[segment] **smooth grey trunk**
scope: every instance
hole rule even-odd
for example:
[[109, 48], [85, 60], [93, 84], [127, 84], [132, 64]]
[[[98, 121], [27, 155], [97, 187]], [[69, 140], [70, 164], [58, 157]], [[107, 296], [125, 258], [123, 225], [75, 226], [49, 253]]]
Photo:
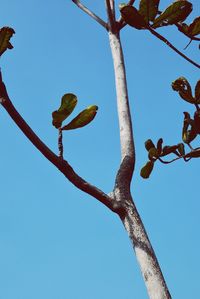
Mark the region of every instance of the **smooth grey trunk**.
[[[119, 118], [120, 136], [121, 148], [122, 162], [116, 178], [116, 182], [113, 194], [116, 201], [120, 203], [123, 208], [120, 217], [132, 243], [146, 286], [148, 294], [150, 299], [170, 299], [171, 297], [167, 287], [159, 265], [153, 249], [149, 240], [141, 219], [133, 202], [130, 192], [130, 184], [135, 162], [135, 152], [133, 139], [131, 119], [129, 107], [125, 67], [119, 32], [115, 33], [109, 31], [109, 38], [114, 66], [116, 88], [118, 112]], [[123, 161], [127, 161], [124, 166]]]
[[129, 106], [127, 86], [126, 78], [125, 67], [122, 49], [120, 41], [119, 33], [113, 33], [109, 30], [109, 38], [112, 55], [114, 66], [115, 78], [115, 82], [117, 98], [117, 107], [119, 112], [118, 114], [119, 122], [120, 136], [121, 152], [121, 156], [122, 162], [125, 157], [129, 156], [133, 160], [132, 163], [135, 164], [135, 152], [133, 140], [132, 127], [130, 111]]

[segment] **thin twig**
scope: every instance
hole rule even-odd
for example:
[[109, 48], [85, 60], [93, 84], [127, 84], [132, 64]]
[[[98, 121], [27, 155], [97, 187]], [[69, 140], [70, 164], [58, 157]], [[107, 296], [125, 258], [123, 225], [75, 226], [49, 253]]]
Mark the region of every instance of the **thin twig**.
[[[190, 146], [191, 152], [187, 153], [188, 154], [180, 155], [180, 156], [173, 159], [169, 161], [162, 160], [162, 158], [158, 157], [158, 159], [161, 163], [165, 164], [169, 164], [175, 161], [183, 158], [185, 162], [187, 162], [193, 158], [195, 157], [199, 157], [198, 155], [200, 155], [200, 147], [193, 149], [188, 143], [189, 148]], [[193, 154], [195, 153], [199, 154], [193, 157], [191, 156], [190, 156], [193, 152]]]
[[114, 0], [110, 0], [110, 6], [113, 16], [113, 17], [115, 21], [115, 1]]
[[186, 60], [198, 68], [200, 68], [200, 65], [194, 61], [192, 60], [176, 48], [164, 37], [157, 32], [151, 28], [149, 26], [148, 30], [155, 36], [162, 41], [173, 50], [181, 56]]
[[[117, 22], [119, 30], [120, 30], [127, 25], [125, 21], [124, 21], [122, 17], [121, 16]], [[127, 4], [127, 5], [131, 5], [132, 6], [134, 4], [135, 0], [130, 0]]]
[[178, 156], [180, 157], [177, 157], [169, 161], [162, 160], [159, 156], [158, 160], [162, 163], [165, 164], [169, 164], [173, 162], [182, 158], [184, 157], [182, 156]]
[[191, 151], [195, 150], [194, 149], [189, 142], [188, 144], [187, 144]]
[[119, 205], [115, 203], [114, 199], [110, 197], [101, 190], [87, 182], [81, 177], [77, 174], [66, 160], [62, 159], [51, 151], [41, 140], [34, 132], [18, 112], [15, 108], [8, 96], [6, 89], [1, 77], [1, 71], [0, 73], [0, 104], [3, 106], [15, 123], [21, 130], [24, 134], [32, 143], [43, 155], [45, 157], [62, 172], [67, 179], [74, 185], [79, 189], [92, 196], [102, 203], [114, 212], [118, 213]]
[[58, 130], [58, 143], [59, 155], [60, 159], [63, 159], [63, 145], [62, 138], [63, 138], [61, 126]]
[[192, 42], [193, 40], [194, 39], [190, 39], [189, 43], [184, 47], [184, 50], [186, 50]]
[[73, 2], [82, 10], [96, 21], [105, 28], [106, 28], [107, 31], [108, 29], [108, 24], [105, 22], [98, 16], [93, 12], [90, 10], [85, 6], [78, 0], [72, 0], [72, 2]]

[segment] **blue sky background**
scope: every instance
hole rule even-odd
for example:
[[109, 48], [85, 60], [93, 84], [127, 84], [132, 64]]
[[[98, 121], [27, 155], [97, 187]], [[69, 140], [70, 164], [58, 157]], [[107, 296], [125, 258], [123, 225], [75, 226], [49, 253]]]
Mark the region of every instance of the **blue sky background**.
[[[1, 138], [0, 155], [1, 172], [0, 179], [0, 299], [105, 299], [109, 298], [122, 299], [148, 299], [147, 295], [131, 245], [119, 219], [96, 200], [76, 189], [32, 146], [1, 107], [0, 116], [0, 134]], [[61, 95], [70, 91], [78, 95], [79, 102], [75, 112], [77, 113], [90, 104], [97, 104], [99, 108], [98, 115], [92, 124], [82, 129], [65, 133], [64, 140], [65, 157], [79, 174], [108, 193], [112, 190], [115, 176], [120, 160], [120, 153], [114, 79], [111, 55], [106, 31], [76, 7], [71, 1], [39, 0], [1, 0], [0, 9], [0, 27], [7, 25], [13, 27], [16, 33], [12, 41], [14, 49], [6, 53], [1, 60], [1, 67], [9, 94], [15, 106], [33, 129], [51, 149], [57, 152], [57, 132], [51, 124], [51, 113], [59, 107]], [[139, 175], [140, 169], [147, 159], [147, 154], [144, 148], [144, 141], [150, 137], [157, 141], [158, 137], [163, 137], [166, 144], [180, 143], [183, 115], [183, 111], [193, 112], [193, 107], [181, 100], [171, 88], [171, 82], [180, 76], [186, 76], [193, 86], [199, 78], [199, 71], [147, 32], [126, 27], [121, 34], [125, 56], [137, 154], [136, 169], [132, 185], [133, 196], [155, 250], [173, 298], [179, 299], [198, 298], [200, 291], [200, 265], [199, 212], [200, 208], [199, 193], [199, 176], [200, 160], [195, 160], [185, 164], [182, 160], [170, 165], [157, 164], [150, 179], [144, 181]], [[182, 50], [188, 40], [172, 27], [158, 30]], [[83, 2], [105, 19], [104, 0], [88, 1]], [[197, 43], [192, 43], [185, 53], [200, 63], [200, 53]], [[195, 9], [188, 21], [200, 14], [200, 1], [191, 1]], [[159, 6], [162, 11], [171, 1], [163, 0]]]

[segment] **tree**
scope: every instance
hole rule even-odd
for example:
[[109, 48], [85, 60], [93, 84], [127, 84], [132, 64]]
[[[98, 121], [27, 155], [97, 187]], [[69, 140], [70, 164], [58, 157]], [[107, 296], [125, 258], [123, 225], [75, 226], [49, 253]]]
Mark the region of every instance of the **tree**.
[[[138, 214], [134, 204], [133, 204], [130, 192], [130, 184], [135, 163], [135, 153], [131, 126], [131, 122], [125, 76], [125, 72], [123, 66], [123, 60], [118, 33], [118, 28], [122, 28], [125, 24], [121, 19], [117, 25], [117, 30], [113, 18], [113, 1], [106, 1], [109, 23], [112, 28], [109, 33], [115, 68], [117, 93], [119, 112], [122, 152], [122, 161], [116, 179], [114, 192], [108, 195], [96, 188], [86, 183], [72, 170], [68, 162], [64, 161], [51, 152], [38, 138], [26, 124], [21, 117], [16, 111], [9, 100], [2, 83], [1, 90], [2, 104], [25, 134], [50, 161], [75, 185], [82, 190], [88, 193], [96, 198], [117, 214], [119, 215], [132, 240], [146, 284], [150, 298], [171, 298], [168, 291], [163, 277], [152, 248]], [[121, 7], [121, 13], [123, 18], [126, 22], [135, 27], [146, 27], [140, 22], [136, 24], [131, 24], [124, 14], [124, 7]], [[149, 31], [167, 43], [169, 43], [150, 27]], [[105, 22], [93, 15], [92, 16], [105, 27], [107, 27]], [[79, 1], [74, 1], [81, 9], [86, 10]], [[185, 18], [190, 11], [190, 7], [186, 7], [187, 12], [184, 16]], [[132, 7], [133, 2], [130, 0], [129, 7], [125, 6], [125, 9]], [[180, 21], [184, 20], [183, 15], [179, 15]], [[172, 22], [177, 24], [177, 18]], [[182, 23], [178, 23], [179, 29]], [[188, 3], [185, 0], [180, 2]], [[170, 43], [170, 47], [175, 48]], [[195, 66], [199, 66], [194, 61]], [[183, 32], [183, 25], [181, 28]]]

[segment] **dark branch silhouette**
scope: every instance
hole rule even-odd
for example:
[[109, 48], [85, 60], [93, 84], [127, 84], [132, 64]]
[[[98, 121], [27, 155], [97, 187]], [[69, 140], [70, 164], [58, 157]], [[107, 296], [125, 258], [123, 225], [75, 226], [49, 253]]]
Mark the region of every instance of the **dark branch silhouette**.
[[71, 166], [66, 160], [62, 159], [50, 150], [41, 140], [34, 132], [25, 121], [15, 108], [8, 96], [7, 91], [5, 85], [2, 80], [1, 71], [0, 74], [0, 103], [5, 109], [16, 124], [37, 149], [54, 165], [60, 170], [69, 181], [79, 189], [92, 196], [98, 200], [114, 212], [118, 212], [118, 204], [114, 202], [113, 198], [110, 197], [102, 191], [96, 187], [92, 185], [86, 181], [75, 172]]
[[200, 68], [200, 65], [191, 59], [180, 51], [175, 47], [164, 37], [150, 27], [147, 29], [155, 36], [162, 41], [169, 47], [178, 54], [186, 60], [198, 68]]

